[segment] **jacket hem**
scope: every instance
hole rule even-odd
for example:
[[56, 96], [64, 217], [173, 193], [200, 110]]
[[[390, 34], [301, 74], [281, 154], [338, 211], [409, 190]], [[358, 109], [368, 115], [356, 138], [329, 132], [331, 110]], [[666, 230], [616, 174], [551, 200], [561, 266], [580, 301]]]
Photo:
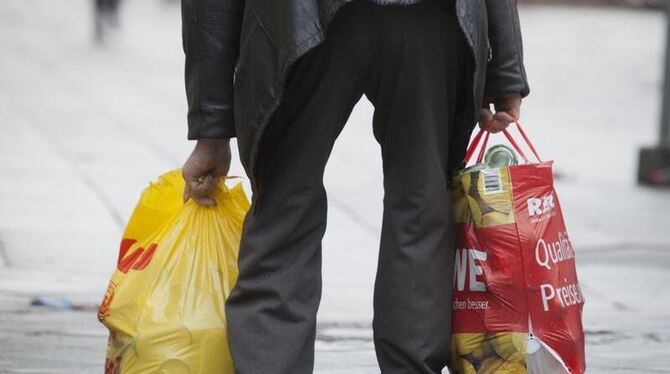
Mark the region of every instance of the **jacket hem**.
[[424, 0], [367, 0], [380, 5], [411, 5], [416, 4]]

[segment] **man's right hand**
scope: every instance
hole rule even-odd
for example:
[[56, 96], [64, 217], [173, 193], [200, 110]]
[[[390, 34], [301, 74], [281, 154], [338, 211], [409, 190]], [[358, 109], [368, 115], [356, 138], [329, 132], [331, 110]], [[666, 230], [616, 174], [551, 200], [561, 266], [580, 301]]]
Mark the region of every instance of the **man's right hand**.
[[204, 206], [214, 206], [217, 204], [211, 195], [220, 177], [226, 177], [229, 171], [231, 162], [230, 139], [199, 139], [192, 153], [186, 161], [182, 169], [182, 173], [185, 181], [184, 202], [191, 199]]

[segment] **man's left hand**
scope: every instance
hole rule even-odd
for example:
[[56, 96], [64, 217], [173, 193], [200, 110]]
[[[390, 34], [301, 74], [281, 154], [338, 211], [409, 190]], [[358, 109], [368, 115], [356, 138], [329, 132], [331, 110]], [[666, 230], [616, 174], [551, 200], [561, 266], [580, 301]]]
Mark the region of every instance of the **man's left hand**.
[[[484, 129], [489, 127], [492, 133], [497, 133], [507, 128], [512, 123], [518, 121], [520, 114], [520, 108], [522, 100], [521, 95], [517, 93], [513, 93], [494, 98], [484, 98], [483, 107], [480, 109], [479, 122], [480, 127]], [[495, 109], [495, 115], [491, 110], [491, 104], [493, 104]]]

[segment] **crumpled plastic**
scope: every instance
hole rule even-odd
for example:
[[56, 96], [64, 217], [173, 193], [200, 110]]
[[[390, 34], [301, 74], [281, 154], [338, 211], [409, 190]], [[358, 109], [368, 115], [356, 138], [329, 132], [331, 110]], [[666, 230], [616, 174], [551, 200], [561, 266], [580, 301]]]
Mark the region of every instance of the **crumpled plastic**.
[[180, 169], [164, 174], [144, 191], [127, 225], [121, 242], [118, 263], [98, 312], [98, 318], [110, 331], [105, 367], [105, 374], [163, 373], [210, 373], [233, 374], [233, 365], [229, 352], [224, 305], [238, 277], [237, 258], [244, 217], [250, 206], [241, 184], [229, 189], [223, 180], [219, 181], [214, 195], [216, 207], [200, 206], [191, 200], [184, 204], [182, 198], [184, 183]]
[[[495, 168], [480, 164], [462, 170], [453, 181], [458, 237], [455, 264], [452, 311], [452, 358], [451, 367], [456, 373], [550, 374], [581, 373], [585, 371], [584, 336], [582, 322], [583, 297], [577, 277], [574, 250], [566, 229], [560, 204], [553, 183], [552, 162], [531, 163]], [[472, 155], [481, 136], [480, 132], [467, 154]], [[529, 147], [536, 152], [523, 133]]]

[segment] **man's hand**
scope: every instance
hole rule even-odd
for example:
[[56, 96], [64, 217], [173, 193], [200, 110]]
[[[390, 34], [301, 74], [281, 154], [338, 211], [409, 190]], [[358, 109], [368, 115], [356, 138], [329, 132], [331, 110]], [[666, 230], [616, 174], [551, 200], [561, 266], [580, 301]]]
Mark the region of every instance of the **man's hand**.
[[[479, 124], [481, 128], [485, 129], [490, 126], [491, 133], [497, 133], [507, 128], [512, 123], [518, 121], [520, 114], [520, 107], [522, 99], [520, 94], [515, 93], [513, 94], [509, 94], [494, 98], [485, 98], [484, 101], [483, 106], [480, 110], [479, 120]], [[493, 104], [495, 108], [495, 115], [491, 110], [489, 105]]]
[[184, 202], [191, 198], [199, 204], [206, 206], [215, 206], [216, 202], [211, 195], [220, 177], [226, 177], [229, 171], [231, 160], [231, 156], [229, 139], [199, 139], [192, 153], [185, 163], [182, 169], [182, 173], [185, 181]]

